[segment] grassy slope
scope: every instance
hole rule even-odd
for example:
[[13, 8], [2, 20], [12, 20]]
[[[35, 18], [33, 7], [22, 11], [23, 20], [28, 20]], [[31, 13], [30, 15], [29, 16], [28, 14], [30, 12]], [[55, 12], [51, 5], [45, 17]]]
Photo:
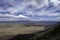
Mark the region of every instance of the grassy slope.
[[[15, 26], [13, 25], [13, 27], [9, 27], [5, 29], [3, 26], [4, 29], [3, 30], [1, 29], [0, 30], [2, 30], [2, 31], [0, 31], [1, 32], [1, 34], [6, 34], [5, 35], [0, 37], [0, 40], [6, 40], [8, 38], [9, 40], [60, 40], [60, 23], [59, 22], [55, 29], [47, 29], [45, 30], [45, 28], [44, 27], [35, 27], [35, 26], [33, 27], [32, 26], [27, 27], [26, 26], [25, 27], [23, 26], [22, 28], [21, 25], [17, 26], [16, 25]], [[8, 37], [10, 37], [10, 36], [14, 36], [13, 38], [9, 39]], [[32, 33], [32, 34], [28, 34], [28, 33]], [[43, 29], [44, 31], [42, 31]], [[25, 33], [27, 33], [26, 35]], [[38, 31], [40, 31], [38, 32]], [[9, 26], [9, 25], [8, 25]], [[32, 32], [33, 32], [33, 33]], [[22, 33], [23, 33], [23, 34]], [[15, 36], [14, 35], [15, 35]]]
[[[48, 29], [44, 31], [39, 31], [39, 32], [32, 34], [31, 35], [30, 34], [26, 34], [26, 35], [18, 35], [14, 37], [12, 39], [9, 39], [9, 40], [60, 40], [60, 23], [59, 22], [55, 29]], [[28, 37], [26, 37], [27, 35]], [[30, 36], [29, 36], [30, 35]]]
[[59, 22], [55, 29], [49, 29], [48, 31], [42, 32], [43, 34], [41, 37], [41, 33], [36, 33], [36, 35], [29, 40], [60, 40], [60, 24]]
[[29, 34], [34, 33], [40, 31], [45, 30], [44, 25], [43, 27], [41, 26], [36, 26], [38, 27], [32, 26], [27, 26], [19, 24], [3, 24], [5, 25], [0, 25], [0, 40], [5, 40], [6, 39], [7, 40], [7, 38], [10, 38], [19, 34]]

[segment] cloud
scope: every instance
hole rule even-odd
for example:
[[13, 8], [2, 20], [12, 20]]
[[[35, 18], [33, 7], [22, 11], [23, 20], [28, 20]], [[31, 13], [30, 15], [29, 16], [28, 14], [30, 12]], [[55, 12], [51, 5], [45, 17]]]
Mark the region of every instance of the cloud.
[[[55, 11], [60, 10], [60, 6], [57, 6], [59, 4], [59, 2], [55, 0], [55, 1], [54, 0], [51, 0], [51, 2], [54, 2], [54, 5], [56, 4], [56, 6], [48, 5], [49, 2], [46, 0], [46, 1], [43, 1], [43, 0], [31, 0], [30, 2], [28, 1], [28, 2], [26, 2], [25, 1], [23, 3], [17, 3], [17, 2], [14, 2], [11, 0], [10, 2], [12, 1], [13, 4], [12, 5], [13, 7], [9, 7], [8, 9], [4, 10], [0, 8], [0, 12], [9, 12], [9, 13], [5, 13], [5, 14], [0, 13], [0, 19], [2, 19], [0, 20], [1, 21], [1, 20], [4, 20], [4, 19], [8, 21], [10, 21], [11, 20], [12, 21], [12, 20], [20, 20], [21, 18], [24, 19], [24, 20], [27, 19], [27, 20], [35, 20], [35, 21], [38, 20], [39, 21], [40, 20], [40, 21], [48, 21], [49, 19], [50, 21], [54, 21], [55, 20], [56, 21], [57, 20], [57, 21], [60, 20], [60, 13], [57, 12], [55, 13]], [[39, 1], [42, 1], [41, 4], [40, 3]], [[37, 12], [36, 10], [38, 10]], [[22, 14], [20, 12], [22, 12]], [[18, 14], [17, 16], [16, 14]], [[46, 9], [48, 9], [46, 10]], [[19, 1], [19, 0], [18, 0]], [[39, 2], [39, 3], [38, 3]], [[56, 3], [57, 3], [57, 4]]]
[[49, 0], [53, 3], [54, 3], [55, 6], [58, 6], [60, 3], [60, 1], [58, 0]]
[[0, 14], [0, 18], [30, 18], [28, 17], [23, 15], [15, 16], [17, 15], [5, 14]]
[[59, 21], [60, 21], [60, 17], [55, 18]]
[[27, 20], [28, 17], [29, 19], [29, 17], [22, 15], [17, 16], [15, 15], [6, 14], [4, 15], [0, 14], [0, 21], [18, 21], [23, 20]]

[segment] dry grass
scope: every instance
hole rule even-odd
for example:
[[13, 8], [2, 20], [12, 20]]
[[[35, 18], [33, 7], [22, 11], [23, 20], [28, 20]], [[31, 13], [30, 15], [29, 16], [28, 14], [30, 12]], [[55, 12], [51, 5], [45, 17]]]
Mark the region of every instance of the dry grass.
[[16, 23], [18, 24], [14, 23], [16, 24], [10, 23], [12, 24], [3, 24], [1, 25], [0, 23], [0, 40], [6, 40], [13, 37], [14, 36], [18, 35], [19, 34], [26, 34], [35, 33], [36, 32], [45, 30], [46, 28], [43, 27], [45, 26], [28, 26], [20, 24]]
[[[23, 25], [17, 24], [3, 24], [5, 25], [0, 25], [0, 36], [3, 35], [14, 35], [21, 34], [25, 34], [32, 33], [40, 31], [45, 30], [44, 26], [42, 27], [38, 26], [40, 27], [36, 26], [38, 27], [33, 26], [29, 26], [27, 27]], [[2, 26], [2, 27], [1, 28], [1, 26]]]

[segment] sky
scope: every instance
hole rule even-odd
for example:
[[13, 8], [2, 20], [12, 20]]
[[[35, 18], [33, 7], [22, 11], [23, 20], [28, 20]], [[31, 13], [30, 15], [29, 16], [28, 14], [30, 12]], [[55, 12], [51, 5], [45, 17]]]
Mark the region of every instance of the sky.
[[24, 20], [37, 21], [60, 21], [60, 0], [0, 0], [0, 21], [17, 21]]

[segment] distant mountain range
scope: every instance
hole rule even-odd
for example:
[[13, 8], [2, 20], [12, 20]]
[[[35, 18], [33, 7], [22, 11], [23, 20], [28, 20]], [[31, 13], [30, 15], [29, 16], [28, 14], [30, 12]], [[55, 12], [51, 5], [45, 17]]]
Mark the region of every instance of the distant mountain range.
[[17, 23], [23, 24], [26, 25], [50, 25], [57, 24], [59, 22], [60, 22], [60, 21], [34, 21], [25, 20], [22, 20], [18, 21], [0, 21], [0, 23], [8, 23], [6, 24], [11, 23], [13, 24], [14, 22], [14, 24]]

